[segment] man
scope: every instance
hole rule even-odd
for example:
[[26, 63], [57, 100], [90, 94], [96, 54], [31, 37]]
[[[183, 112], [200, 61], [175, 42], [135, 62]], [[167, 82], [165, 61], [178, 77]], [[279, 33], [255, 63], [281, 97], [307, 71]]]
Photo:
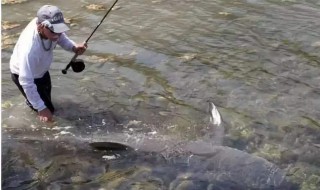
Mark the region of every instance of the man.
[[21, 34], [14, 48], [10, 63], [10, 70], [12, 79], [26, 99], [27, 105], [33, 110], [38, 112], [39, 119], [42, 121], [52, 121], [54, 111], [54, 107], [51, 101], [51, 79], [48, 71], [53, 59], [53, 50], [57, 44], [67, 51], [73, 52], [79, 55], [83, 54], [87, 48], [87, 44], [77, 44], [68, 38], [68, 36], [64, 33], [70, 29], [64, 22], [63, 14], [58, 7], [51, 5], [44, 5], [38, 10], [37, 15], [26, 27]]

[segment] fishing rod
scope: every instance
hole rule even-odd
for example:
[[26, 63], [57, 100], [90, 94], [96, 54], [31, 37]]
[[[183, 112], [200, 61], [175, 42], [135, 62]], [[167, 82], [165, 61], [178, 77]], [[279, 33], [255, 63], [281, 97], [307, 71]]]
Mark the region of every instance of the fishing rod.
[[[66, 74], [68, 69], [71, 67], [69, 66], [71, 66], [74, 72], [80, 72], [84, 70], [85, 66], [84, 61], [80, 59], [75, 59], [79, 56], [78, 55], [76, 52], [75, 54], [67, 66], [62, 71], [63, 74]], [[114, 7], [118, 0], [115, 0], [115, 2], [113, 4], [106, 13], [102, 19], [95, 28], [88, 38], [86, 39], [85, 43], [86, 45], [92, 36], [102, 23], [112, 9]]]

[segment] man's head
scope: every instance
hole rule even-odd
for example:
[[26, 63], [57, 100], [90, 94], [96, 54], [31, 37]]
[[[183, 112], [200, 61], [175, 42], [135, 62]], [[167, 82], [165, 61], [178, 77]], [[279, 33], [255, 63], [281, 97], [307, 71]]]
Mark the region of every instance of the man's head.
[[51, 5], [44, 5], [38, 10], [37, 14], [38, 20], [38, 24], [41, 24], [48, 28], [48, 29], [54, 33], [62, 33], [70, 29], [69, 28], [66, 24], [65, 24], [62, 12], [61, 11], [58, 7]]

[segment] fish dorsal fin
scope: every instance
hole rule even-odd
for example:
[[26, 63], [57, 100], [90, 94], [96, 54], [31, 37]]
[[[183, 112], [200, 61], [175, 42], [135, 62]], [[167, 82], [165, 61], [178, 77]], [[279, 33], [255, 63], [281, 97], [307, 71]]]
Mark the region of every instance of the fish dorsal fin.
[[215, 105], [211, 102], [209, 102], [209, 107], [210, 121], [213, 125], [220, 126], [222, 121], [221, 116]]

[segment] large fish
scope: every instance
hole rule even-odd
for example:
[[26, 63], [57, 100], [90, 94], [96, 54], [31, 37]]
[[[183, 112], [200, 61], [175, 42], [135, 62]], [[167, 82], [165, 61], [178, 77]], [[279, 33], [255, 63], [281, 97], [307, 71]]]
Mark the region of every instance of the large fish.
[[[222, 146], [224, 131], [221, 115], [214, 104], [211, 102], [209, 103], [210, 125], [213, 131], [205, 135], [204, 140], [179, 142], [164, 138], [158, 138], [143, 136], [125, 136], [122, 134], [115, 134], [105, 138], [112, 141], [131, 148], [139, 152], [151, 152], [160, 154], [165, 158], [172, 163], [182, 163], [186, 164], [191, 175], [187, 177], [177, 178], [170, 188], [174, 189], [187, 180], [194, 181], [206, 181], [211, 184], [220, 184], [215, 187], [207, 187], [207, 189], [218, 189], [218, 186], [224, 189], [240, 189], [283, 190], [297, 189], [296, 185], [289, 182], [286, 177], [286, 173], [274, 164], [265, 159], [230, 147]], [[93, 147], [108, 148], [110, 142], [104, 142], [102, 138], [99, 142], [90, 143]]]
[[[112, 156], [106, 158], [121, 159], [122, 165], [135, 166], [145, 165], [151, 173], [147, 175], [159, 174], [160, 178], [169, 178], [168, 182], [163, 182], [162, 187], [166, 189], [175, 190], [181, 189], [234, 190], [246, 190], [250, 189], [259, 190], [289, 190], [297, 189], [296, 185], [289, 182], [286, 177], [286, 173], [274, 164], [264, 159], [233, 148], [222, 146], [224, 131], [223, 122], [220, 114], [214, 103], [209, 103], [210, 110], [209, 115], [211, 119], [209, 125], [211, 130], [201, 140], [193, 141], [178, 141], [169, 137], [161, 136], [159, 137], [142, 134], [110, 133], [98, 138], [85, 139], [78, 136], [68, 136], [64, 138], [52, 139], [48, 140], [32, 135], [36, 132], [28, 131], [31, 135], [29, 138], [26, 131], [22, 131], [18, 128], [8, 128], [2, 140], [4, 153], [2, 158], [9, 159], [7, 163], [11, 163], [10, 152], [16, 152], [13, 157], [16, 161], [20, 155], [22, 160], [28, 158], [22, 166], [12, 165], [17, 171], [21, 170], [25, 174], [33, 173], [34, 168], [43, 165], [41, 160], [52, 159], [53, 166], [58, 166], [56, 170], [52, 169], [51, 179], [47, 183], [57, 183], [55, 177], [60, 175], [59, 170], [79, 163], [76, 168], [84, 168], [84, 173], [92, 170], [89, 168], [97, 168], [97, 171], [102, 171], [101, 177], [105, 175], [103, 171], [104, 166], [99, 166], [102, 158], [90, 153], [88, 143], [95, 148], [114, 151], [127, 152], [134, 156], [124, 157]], [[7, 179], [6, 187], [25, 187], [25, 179], [29, 180], [33, 177], [30, 176], [15, 178], [15, 173], [8, 169], [9, 172], [4, 172]], [[103, 183], [90, 175], [85, 177], [84, 186], [91, 187]], [[66, 172], [60, 177], [58, 181], [68, 181], [70, 172], [67, 169]], [[122, 186], [130, 186], [130, 183], [124, 180]], [[32, 161], [29, 159], [41, 154], [40, 159], [36, 158]], [[64, 160], [58, 157], [60, 152], [65, 156]], [[135, 176], [131, 175], [123, 179], [126, 179]], [[25, 167], [30, 162], [31, 166]], [[85, 160], [90, 160], [89, 164]], [[72, 187], [72, 183], [67, 187]], [[86, 166], [82, 165], [86, 162]]]

